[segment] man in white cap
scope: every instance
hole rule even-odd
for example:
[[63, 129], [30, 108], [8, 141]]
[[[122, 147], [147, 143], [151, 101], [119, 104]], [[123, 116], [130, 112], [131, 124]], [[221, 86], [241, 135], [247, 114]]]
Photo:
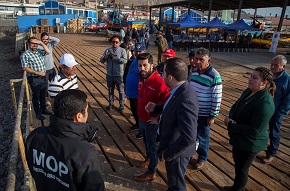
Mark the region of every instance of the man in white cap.
[[78, 89], [78, 82], [77, 77], [75, 73], [76, 69], [76, 65], [78, 64], [72, 54], [66, 53], [61, 56], [59, 64], [60, 70], [59, 72], [54, 78], [49, 85], [48, 89], [49, 97], [53, 99], [50, 101], [54, 101], [53, 100], [58, 93], [64, 90], [71, 89]]

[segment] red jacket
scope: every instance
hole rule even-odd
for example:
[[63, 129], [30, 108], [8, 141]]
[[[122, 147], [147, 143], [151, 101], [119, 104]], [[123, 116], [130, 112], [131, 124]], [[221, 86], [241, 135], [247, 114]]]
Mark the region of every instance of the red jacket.
[[145, 109], [145, 107], [149, 101], [154, 103], [157, 104], [164, 104], [169, 96], [170, 94], [170, 90], [167, 85], [166, 85], [164, 80], [159, 74], [156, 69], [156, 71], [154, 72], [146, 79], [139, 77], [138, 88], [138, 115], [139, 119], [143, 122], [147, 122], [150, 118], [151, 117], [158, 117], [158, 115], [148, 113]]

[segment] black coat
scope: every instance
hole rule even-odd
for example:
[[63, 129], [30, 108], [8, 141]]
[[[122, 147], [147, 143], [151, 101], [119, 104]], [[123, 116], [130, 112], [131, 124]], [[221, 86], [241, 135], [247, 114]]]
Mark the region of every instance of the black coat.
[[92, 140], [96, 134], [97, 128], [86, 123], [81, 123], [65, 120], [52, 115], [51, 118], [51, 123], [49, 127], [40, 127], [34, 130], [28, 137], [26, 143], [26, 156], [28, 165], [36, 184], [37, 190], [46, 191], [59, 190], [66, 191], [104, 191], [104, 182], [102, 176], [98, 151], [88, 141]]

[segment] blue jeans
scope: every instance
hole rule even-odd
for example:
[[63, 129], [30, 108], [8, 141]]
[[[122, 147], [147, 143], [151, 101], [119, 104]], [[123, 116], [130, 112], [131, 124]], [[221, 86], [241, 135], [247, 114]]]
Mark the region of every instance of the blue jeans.
[[282, 121], [284, 117], [284, 115], [276, 117], [274, 113], [274, 116], [270, 119], [269, 126], [269, 132], [270, 130], [269, 136], [270, 140], [270, 144], [267, 148], [266, 154], [268, 157], [275, 156], [276, 156], [278, 148], [279, 148], [280, 140], [280, 128]]
[[167, 182], [168, 187], [167, 191], [186, 191], [186, 186], [184, 178], [187, 168], [188, 163], [191, 157], [178, 157], [170, 161], [165, 161], [166, 171], [168, 182], [168, 184]]
[[199, 162], [203, 162], [207, 160], [208, 156], [209, 145], [210, 141], [210, 126], [208, 126], [207, 121], [208, 117], [200, 116], [198, 118], [197, 136], [197, 138], [198, 142], [199, 140], [199, 145], [197, 150], [198, 156], [198, 160]]
[[158, 158], [157, 154], [158, 144], [156, 141], [157, 135], [158, 124], [153, 124], [145, 123], [141, 121], [139, 121], [139, 129], [143, 136], [143, 141], [146, 149], [147, 159], [151, 160], [148, 166], [148, 171], [150, 174], [154, 174], [156, 171], [157, 170]]
[[172, 48], [173, 42], [171, 41], [172, 42], [168, 42], [168, 46], [171, 50]]

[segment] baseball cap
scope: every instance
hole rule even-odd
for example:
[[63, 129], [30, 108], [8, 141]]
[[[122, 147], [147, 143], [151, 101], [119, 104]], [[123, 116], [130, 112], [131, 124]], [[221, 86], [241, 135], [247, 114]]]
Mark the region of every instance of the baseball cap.
[[190, 58], [195, 57], [195, 50], [194, 49], [190, 50], [190, 51], [187, 58]]
[[163, 54], [163, 56], [175, 57], [176, 55], [175, 51], [172, 49], [169, 48], [165, 50]]
[[66, 65], [68, 67], [72, 67], [78, 64], [75, 60], [75, 59], [72, 54], [66, 53], [61, 56], [59, 64], [62, 65]]
[[142, 51], [146, 50], [146, 48], [145, 44], [141, 42], [137, 42], [136, 44], [135, 42], [135, 46], [134, 51]]

